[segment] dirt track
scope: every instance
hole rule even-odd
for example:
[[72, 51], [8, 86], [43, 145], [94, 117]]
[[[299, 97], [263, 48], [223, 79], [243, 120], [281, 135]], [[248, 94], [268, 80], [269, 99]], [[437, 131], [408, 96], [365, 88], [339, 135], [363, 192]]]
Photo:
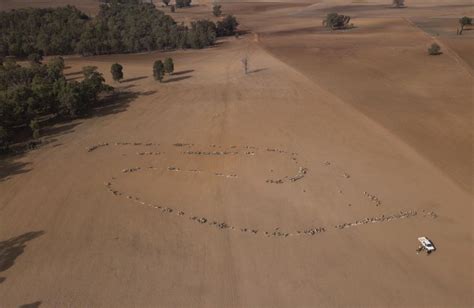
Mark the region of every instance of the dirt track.
[[[366, 16], [353, 20], [359, 27], [352, 32], [332, 34], [318, 32], [323, 5], [304, 9], [294, 4], [229, 4], [226, 9], [239, 11], [243, 26], [255, 32], [237, 39], [231, 37], [209, 50], [173, 52], [177, 72], [164, 84], [155, 83], [150, 74], [153, 61], [165, 55], [159, 53], [67, 59], [69, 78], [77, 78], [82, 65], [95, 65], [109, 78], [110, 65], [118, 60], [125, 68], [125, 81], [117, 87], [137, 93], [102, 109], [92, 118], [56, 126], [45, 133], [46, 147], [2, 162], [0, 181], [0, 306], [12, 307], [41, 301], [41, 306], [166, 306], [257, 307], [322, 306], [472, 306], [472, 121], [472, 77], [448, 54], [433, 59], [425, 55], [429, 37], [402, 19], [440, 15], [436, 8], [408, 10], [388, 20]], [[431, 256], [416, 255], [417, 237], [425, 235], [433, 239], [439, 250]], [[453, 52], [472, 64], [472, 44], [454, 42]], [[246, 55], [250, 60], [250, 73], [245, 77], [239, 60]], [[189, 11], [192, 18], [206, 14], [202, 6]], [[259, 13], [252, 14], [246, 6], [260, 6]], [[457, 14], [466, 7], [453, 5], [452, 12]], [[440, 41], [457, 39], [440, 36]], [[463, 39], [472, 39], [470, 32]]]

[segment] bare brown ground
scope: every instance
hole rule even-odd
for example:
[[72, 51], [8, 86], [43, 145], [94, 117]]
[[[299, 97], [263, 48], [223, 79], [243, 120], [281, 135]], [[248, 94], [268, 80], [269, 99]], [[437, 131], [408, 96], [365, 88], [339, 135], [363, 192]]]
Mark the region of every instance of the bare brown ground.
[[[240, 10], [243, 27], [255, 32], [238, 39], [231, 38], [208, 50], [67, 59], [69, 78], [78, 78], [81, 66], [95, 65], [109, 78], [110, 65], [117, 61], [125, 66], [125, 81], [116, 87], [135, 92], [136, 96], [102, 108], [94, 117], [60, 125], [44, 133], [50, 143], [40, 149], [2, 162], [0, 193], [0, 306], [11, 307], [38, 302], [45, 306], [175, 306], [196, 307], [419, 306], [466, 307], [473, 306], [472, 229], [472, 83], [469, 35], [462, 38], [436, 37], [450, 48], [440, 57], [428, 57], [425, 50], [432, 40], [413, 18], [437, 17], [440, 10], [426, 2], [415, 10], [406, 9], [389, 19], [361, 16], [354, 21], [358, 28], [337, 34], [321, 31], [317, 8], [269, 6], [258, 14], [245, 13], [247, 4], [226, 4], [227, 10]], [[153, 80], [150, 73], [153, 61], [171, 55], [176, 60], [176, 74], [160, 85]], [[431, 237], [439, 249], [429, 257], [415, 254], [418, 235]], [[376, 218], [376, 222], [340, 229], [334, 227], [366, 218]], [[243, 75], [240, 59], [249, 56], [251, 74]], [[417, 211], [413, 217], [386, 220], [401, 211]], [[293, 182], [284, 177], [297, 175], [300, 166], [308, 169], [303, 178]], [[302, 236], [297, 232], [325, 226], [325, 232]], [[190, 9], [189, 18], [206, 14], [202, 6]], [[459, 6], [443, 7], [443, 14], [458, 13]], [[266, 183], [268, 179], [285, 179], [283, 184]], [[218, 228], [211, 222], [226, 223], [229, 228]], [[315, 17], [299, 15], [314, 10]], [[88, 152], [90, 146], [109, 143]], [[195, 152], [215, 152], [211, 155], [199, 155]]]

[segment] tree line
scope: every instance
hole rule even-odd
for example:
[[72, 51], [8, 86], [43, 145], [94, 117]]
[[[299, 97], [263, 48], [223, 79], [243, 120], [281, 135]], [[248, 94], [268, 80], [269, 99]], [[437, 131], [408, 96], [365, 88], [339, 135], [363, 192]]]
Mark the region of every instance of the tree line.
[[84, 77], [82, 81], [67, 81], [64, 75], [64, 60], [60, 57], [55, 57], [46, 64], [42, 64], [36, 60], [31, 61], [30, 65], [19, 65], [11, 58], [0, 62], [0, 152], [6, 148], [17, 130], [29, 127], [31, 135], [36, 138], [40, 136], [40, 120], [49, 116], [58, 116], [64, 118], [73, 118], [87, 115], [99, 101], [99, 95], [105, 91], [111, 91], [113, 88], [105, 84], [103, 76], [93, 67], [84, 67], [83, 72]]
[[0, 13], [0, 57], [13, 56], [24, 58], [34, 53], [42, 55], [63, 55], [77, 53], [84, 55], [95, 55], [117, 53], [127, 53], [182, 48], [203, 48], [214, 44], [217, 36], [234, 35], [238, 24], [234, 16], [229, 15], [222, 20], [216, 23], [206, 20], [201, 20], [193, 22], [188, 26], [176, 23], [172, 17], [156, 9], [153, 4], [141, 2], [137, 0], [117, 0], [101, 5], [98, 15], [93, 18], [71, 6], [43, 9], [23, 9]]

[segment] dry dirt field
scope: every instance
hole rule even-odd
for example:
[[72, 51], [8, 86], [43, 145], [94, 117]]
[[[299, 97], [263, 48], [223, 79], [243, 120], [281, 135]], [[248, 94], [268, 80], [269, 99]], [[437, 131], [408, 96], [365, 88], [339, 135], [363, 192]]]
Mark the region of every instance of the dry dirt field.
[[[67, 57], [68, 79], [80, 78], [81, 67], [94, 64], [110, 81], [110, 65], [117, 61], [124, 66], [125, 80], [115, 87], [134, 94], [98, 110], [95, 116], [51, 127], [43, 134], [46, 145], [29, 153], [0, 161], [0, 307], [16, 307], [26, 304], [43, 307], [389, 307], [473, 307], [473, 295], [473, 94], [474, 30], [456, 37], [457, 17], [474, 14], [472, 1], [406, 0], [407, 9], [391, 9], [389, 1], [311, 1], [287, 2], [222, 2], [224, 12], [235, 14], [248, 34], [225, 39], [211, 49], [90, 57]], [[334, 33], [322, 29], [321, 20], [329, 10], [353, 16], [354, 29]], [[150, 74], [155, 59], [173, 56], [177, 72], [160, 85]], [[176, 20], [210, 17], [210, 7], [203, 4], [174, 14]], [[431, 255], [416, 254], [418, 236], [428, 236], [439, 249]], [[2, 1], [2, 10], [27, 5], [57, 5], [57, 1]], [[436, 40], [445, 52], [436, 58], [428, 56], [426, 50]], [[94, 1], [75, 1], [81, 9], [94, 13]], [[244, 75], [240, 60], [247, 55], [251, 73]]]

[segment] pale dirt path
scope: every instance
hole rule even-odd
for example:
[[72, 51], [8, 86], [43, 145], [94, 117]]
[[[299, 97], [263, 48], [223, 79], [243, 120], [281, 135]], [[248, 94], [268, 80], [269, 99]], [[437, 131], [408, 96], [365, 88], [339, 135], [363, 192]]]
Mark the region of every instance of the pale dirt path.
[[[32, 171], [14, 176], [0, 185], [0, 237], [6, 239], [31, 231], [44, 230], [45, 234], [26, 243], [26, 247], [13, 266], [0, 274], [5, 279], [0, 285], [1, 304], [8, 307], [39, 300], [46, 306], [232, 306], [351, 305], [355, 303], [404, 305], [453, 304], [462, 306], [471, 303], [468, 264], [471, 239], [469, 228], [469, 198], [421, 157], [383, 129], [263, 50], [251, 38], [232, 39], [214, 50], [176, 52], [177, 71], [192, 71], [175, 77], [192, 76], [166, 84], [156, 84], [150, 77], [122, 84], [143, 92], [158, 91], [132, 101], [126, 111], [86, 120], [67, 134], [57, 136], [59, 147], [49, 146], [26, 155], [22, 160], [31, 162]], [[266, 239], [208, 228], [142, 208], [108, 194], [103, 182], [124, 168], [151, 163], [149, 158], [137, 158], [134, 150], [102, 150], [88, 154], [85, 147], [105, 141], [155, 142], [169, 145], [176, 142], [190, 142], [198, 144], [251, 145], [283, 148], [300, 153], [301, 162], [311, 171], [305, 179], [292, 185], [270, 186], [259, 180], [271, 168], [287, 168], [276, 159], [250, 161], [237, 159], [203, 161], [170, 156], [150, 160], [153, 164], [226, 168], [242, 172], [250, 180], [237, 185], [199, 178], [170, 178], [169, 182], [157, 179], [158, 186], [145, 180], [142, 187], [153, 186], [146, 195], [157, 200], [181, 189], [187, 193], [169, 200], [188, 209], [243, 225], [326, 226], [331, 232], [308, 238]], [[395, 213], [401, 209], [436, 210], [439, 219], [416, 218], [337, 231], [332, 225], [362, 218]], [[153, 62], [159, 55], [120, 55], [127, 78], [148, 76]], [[416, 236], [429, 233], [441, 248], [430, 258], [415, 255]], [[108, 76], [109, 67], [118, 57], [108, 56], [69, 61], [73, 71], [86, 64], [95, 65]], [[240, 58], [249, 53], [251, 70], [256, 72], [243, 77]], [[383, 206], [376, 207], [362, 195], [365, 190], [382, 198]], [[322, 163], [327, 160], [333, 162], [330, 169]], [[349, 181], [342, 176], [343, 171], [351, 174]]]

